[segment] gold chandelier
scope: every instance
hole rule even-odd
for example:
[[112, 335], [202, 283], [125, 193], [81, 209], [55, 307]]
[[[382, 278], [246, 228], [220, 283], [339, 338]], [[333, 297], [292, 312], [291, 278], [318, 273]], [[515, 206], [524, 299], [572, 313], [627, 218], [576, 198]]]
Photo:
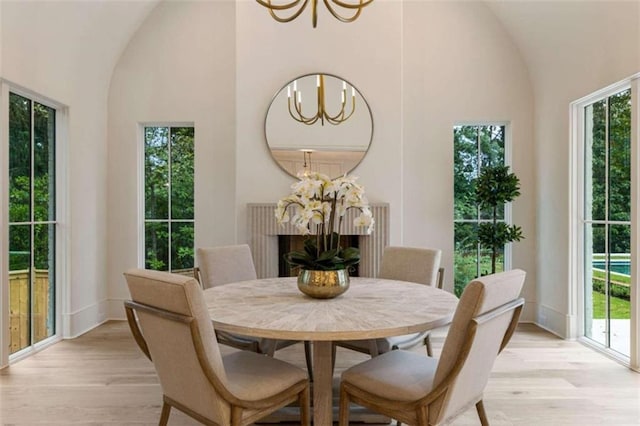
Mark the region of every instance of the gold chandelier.
[[[270, 15], [277, 21], [283, 23], [290, 22], [299, 16], [304, 10], [309, 2], [309, 0], [293, 0], [285, 4], [281, 0], [278, 5], [278, 0], [255, 0], [261, 5], [269, 9]], [[364, 7], [370, 4], [374, 0], [354, 0], [354, 3], [349, 3], [339, 0], [323, 0], [324, 4], [332, 15], [341, 22], [349, 23], [355, 21], [360, 15]], [[317, 22], [317, 6], [318, 0], [311, 0], [312, 10], [312, 20], [313, 28], [316, 28]], [[347, 10], [344, 12], [352, 12], [352, 16], [348, 17], [343, 16], [338, 13], [336, 6]], [[287, 12], [294, 8], [292, 14], [286, 17], [278, 16], [277, 12], [285, 11]], [[297, 10], [294, 9], [299, 5]]]
[[336, 125], [345, 121], [351, 117], [355, 110], [355, 89], [351, 86], [351, 110], [347, 115], [347, 85], [345, 81], [342, 81], [341, 99], [339, 112], [332, 116], [327, 113], [325, 105], [325, 94], [324, 75], [319, 73], [316, 77], [317, 99], [317, 111], [314, 115], [308, 116], [304, 115], [302, 109], [302, 94], [297, 87], [297, 80], [293, 80], [293, 100], [292, 95], [291, 86], [287, 86], [288, 108], [290, 114], [293, 119], [301, 123], [308, 125], [314, 125], [319, 119], [323, 126], [326, 121], [332, 125]]

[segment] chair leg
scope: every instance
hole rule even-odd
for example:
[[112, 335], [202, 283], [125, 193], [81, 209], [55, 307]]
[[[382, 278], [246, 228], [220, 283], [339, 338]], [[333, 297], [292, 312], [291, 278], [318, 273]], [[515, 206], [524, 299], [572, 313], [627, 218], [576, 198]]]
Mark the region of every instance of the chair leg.
[[349, 396], [343, 386], [341, 386], [340, 394], [339, 417], [339, 426], [349, 426]]
[[310, 409], [310, 389], [308, 385], [300, 394], [299, 399], [301, 423], [301, 426], [311, 426]]
[[426, 351], [428, 356], [431, 357], [433, 356], [432, 347], [429, 335], [427, 335], [424, 340], [425, 345], [426, 347]]
[[379, 356], [379, 352], [376, 340], [375, 339], [371, 339], [368, 343], [369, 343], [369, 353], [372, 358], [375, 357]]
[[417, 417], [417, 425], [420, 426], [426, 426], [429, 424], [428, 419], [428, 411], [425, 406], [422, 406], [418, 408], [416, 413]]
[[308, 374], [310, 382], [313, 382], [313, 372], [312, 359], [311, 342], [309, 341], [304, 341], [304, 345], [305, 359], [308, 372]]
[[170, 415], [171, 407], [167, 402], [163, 402], [163, 403], [160, 420], [159, 421], [159, 426], [166, 426]]
[[242, 417], [243, 409], [240, 407], [236, 406], [232, 406], [231, 409], [231, 426], [238, 426], [242, 425]]
[[489, 424], [484, 407], [482, 399], [476, 403], [476, 407], [479, 418], [482, 426], [489, 426]]
[[334, 343], [332, 343], [332, 359], [331, 357], [332, 365], [332, 374], [335, 370], [336, 355], [337, 349], [337, 345]]
[[269, 340], [267, 346], [266, 344], [266, 348], [263, 349], [265, 355], [269, 356], [270, 357], [274, 357], [275, 352], [277, 345], [277, 340]]

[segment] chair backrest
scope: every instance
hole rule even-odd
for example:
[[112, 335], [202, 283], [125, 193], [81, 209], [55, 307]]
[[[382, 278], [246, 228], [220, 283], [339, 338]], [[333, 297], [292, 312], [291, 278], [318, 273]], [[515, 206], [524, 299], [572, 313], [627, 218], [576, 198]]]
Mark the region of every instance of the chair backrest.
[[245, 281], [257, 279], [257, 276], [250, 248], [246, 243], [241, 245], [236, 245], [197, 249], [197, 257], [203, 288], [207, 288], [238, 281]]
[[477, 278], [468, 284], [460, 299], [445, 341], [434, 379], [434, 387], [447, 385], [447, 390], [430, 408], [430, 419], [433, 424], [438, 424], [454, 416], [471, 404], [475, 404], [481, 397], [487, 382], [496, 357], [508, 342], [515, 329], [524, 301], [519, 297], [526, 275], [524, 271], [518, 269]]
[[441, 256], [441, 250], [437, 249], [403, 247], [387, 246], [384, 250], [380, 270], [377, 277], [382, 278], [420, 283], [432, 286], [436, 285]]
[[[131, 269], [124, 274], [132, 297], [132, 302], [125, 302], [129, 323], [133, 333], [141, 347], [152, 360], [160, 381], [164, 395], [180, 403], [191, 410], [220, 424], [229, 423], [230, 407], [221, 397], [219, 392], [225, 392], [228, 385], [223, 363], [212, 323], [210, 319], [200, 286], [194, 278], [165, 272], [136, 269]], [[140, 331], [144, 340], [140, 341]], [[133, 315], [134, 311], [138, 322]]]
[[445, 268], [443, 267], [439, 267], [441, 268], [438, 268], [437, 278], [437, 282], [436, 284], [438, 289], [443, 289], [444, 280]]

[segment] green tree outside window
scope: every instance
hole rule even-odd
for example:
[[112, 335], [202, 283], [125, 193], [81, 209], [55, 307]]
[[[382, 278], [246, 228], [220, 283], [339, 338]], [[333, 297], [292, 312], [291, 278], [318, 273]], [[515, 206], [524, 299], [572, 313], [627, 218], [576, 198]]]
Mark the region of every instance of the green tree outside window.
[[148, 126], [144, 128], [145, 152], [145, 267], [149, 269], [178, 272], [191, 270], [194, 265], [194, 127], [154, 127]]
[[[454, 290], [457, 295], [461, 294], [466, 284], [478, 276], [491, 272], [492, 252], [489, 247], [483, 247], [478, 244], [479, 225], [493, 220], [493, 208], [480, 208], [476, 195], [477, 180], [483, 168], [489, 166], [504, 165], [505, 141], [506, 127], [502, 125], [462, 125], [453, 127], [454, 145]], [[496, 271], [504, 269], [504, 249], [496, 254]], [[500, 205], [496, 210], [496, 217], [498, 221], [504, 222], [504, 206]]]

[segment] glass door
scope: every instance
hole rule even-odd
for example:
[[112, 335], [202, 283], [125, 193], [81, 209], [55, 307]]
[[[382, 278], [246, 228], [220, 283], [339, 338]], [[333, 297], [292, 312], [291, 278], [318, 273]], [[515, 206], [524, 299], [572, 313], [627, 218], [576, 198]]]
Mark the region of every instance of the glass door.
[[584, 313], [584, 336], [625, 358], [630, 357], [631, 337], [631, 264], [633, 260], [631, 256], [631, 167], [631, 89], [624, 89], [583, 107], [584, 139], [584, 169], [583, 238]]
[[15, 93], [9, 93], [9, 133], [8, 186], [9, 202], [8, 223], [9, 245], [8, 249], [10, 329], [9, 353], [13, 356], [56, 333], [55, 278], [56, 215], [55, 194], [55, 171], [56, 113], [55, 109]]

